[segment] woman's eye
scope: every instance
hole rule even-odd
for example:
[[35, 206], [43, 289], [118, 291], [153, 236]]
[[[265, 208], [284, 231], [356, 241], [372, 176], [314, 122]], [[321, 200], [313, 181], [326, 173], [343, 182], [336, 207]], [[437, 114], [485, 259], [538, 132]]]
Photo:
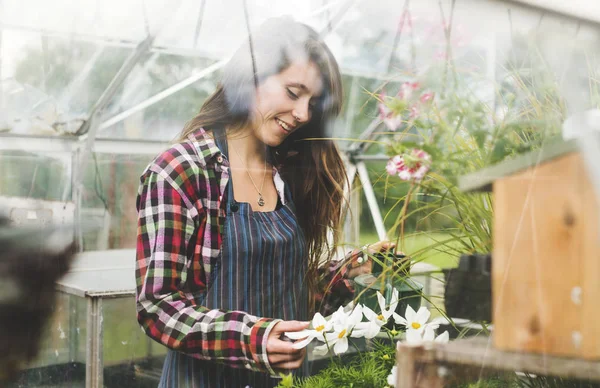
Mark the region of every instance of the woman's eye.
[[286, 88], [287, 92], [290, 97], [291, 98], [295, 100], [298, 99], [298, 95], [297, 95], [294, 93], [288, 88]]

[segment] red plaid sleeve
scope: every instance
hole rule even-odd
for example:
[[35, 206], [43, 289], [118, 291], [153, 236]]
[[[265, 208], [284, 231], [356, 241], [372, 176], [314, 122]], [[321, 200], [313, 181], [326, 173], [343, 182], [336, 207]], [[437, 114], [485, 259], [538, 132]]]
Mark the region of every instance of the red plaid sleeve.
[[325, 266], [320, 268], [319, 279], [319, 292], [316, 296], [316, 305], [318, 310], [322, 315], [327, 316], [333, 313], [340, 306], [348, 304], [354, 298], [354, 290], [352, 280], [348, 279], [347, 275], [351, 261], [356, 257], [359, 251], [351, 251], [346, 255], [344, 259], [337, 261], [331, 261]]
[[[197, 250], [189, 246], [196, 229], [201, 228], [204, 217], [203, 209], [197, 209], [196, 201], [191, 200], [174, 180], [164, 170], [159, 172], [148, 171], [143, 177], [137, 200], [138, 218], [136, 274], [137, 290], [137, 315], [138, 321], [149, 337], [170, 348], [198, 358], [214, 360], [231, 366], [275, 374], [267, 360], [266, 345], [269, 332], [279, 320], [259, 318], [240, 311], [227, 311], [207, 308], [197, 304], [197, 296], [205, 290], [189, 286], [196, 274], [192, 271], [202, 271], [202, 266], [190, 266], [191, 259]], [[177, 180], [186, 174], [177, 174]]]

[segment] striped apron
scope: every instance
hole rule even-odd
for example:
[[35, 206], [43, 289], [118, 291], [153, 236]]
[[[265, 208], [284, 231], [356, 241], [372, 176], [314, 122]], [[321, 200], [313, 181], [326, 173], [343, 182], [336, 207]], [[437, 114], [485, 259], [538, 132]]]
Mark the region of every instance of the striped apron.
[[[308, 293], [304, 278], [307, 271], [307, 255], [305, 239], [297, 220], [287, 184], [285, 189], [286, 205], [280, 203], [275, 211], [268, 212], [254, 212], [248, 203], [235, 202], [231, 175], [227, 187], [226, 215], [220, 261], [216, 264], [214, 272], [215, 276], [202, 304], [211, 309], [240, 310], [259, 317], [279, 318], [285, 320], [308, 320]], [[210, 361], [196, 359], [179, 352], [168, 350], [159, 387], [220, 388], [246, 387], [259, 388], [276, 386], [280, 380], [264, 374], [244, 369], [232, 368]], [[226, 154], [228, 145], [217, 142], [220, 149]], [[304, 362], [302, 374], [306, 373], [306, 362]]]

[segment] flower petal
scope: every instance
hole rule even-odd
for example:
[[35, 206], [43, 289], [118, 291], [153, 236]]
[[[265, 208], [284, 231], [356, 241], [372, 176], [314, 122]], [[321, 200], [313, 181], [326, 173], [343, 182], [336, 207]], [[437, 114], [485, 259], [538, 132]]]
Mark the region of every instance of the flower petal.
[[330, 345], [332, 345], [339, 340], [339, 336], [340, 332], [331, 332], [325, 334], [326, 342]]
[[363, 306], [359, 304], [354, 309], [350, 315], [348, 319], [348, 325], [353, 327], [355, 325], [361, 321], [363, 316]]
[[408, 329], [406, 332], [406, 342], [412, 344], [419, 344], [423, 342], [423, 340], [422, 336], [420, 332], [416, 330]]
[[398, 314], [394, 312], [392, 315], [396, 323], [399, 324], [406, 326], [408, 326], [408, 322], [402, 317]]
[[292, 346], [295, 349], [301, 349], [307, 346], [314, 338], [315, 337], [309, 336], [303, 340], [294, 342]]
[[390, 306], [388, 311], [394, 312], [396, 310], [399, 300], [399, 293], [398, 289], [394, 288], [392, 292], [392, 298], [390, 302]]
[[373, 322], [362, 322], [357, 324], [350, 336], [354, 338], [359, 338], [363, 337], [369, 339], [374, 338], [380, 331], [380, 327], [377, 323]]
[[304, 330], [292, 332], [287, 332], [283, 333], [289, 338], [295, 340], [297, 340], [305, 338], [309, 336], [313, 336], [315, 330], [305, 329]]
[[427, 325], [425, 328], [423, 335], [423, 340], [426, 341], [433, 341], [435, 337], [435, 334], [434, 330], [431, 326]]
[[397, 366], [393, 366], [390, 372], [390, 374], [387, 378], [387, 384], [393, 387], [397, 386], [396, 385], [397, 375]]
[[370, 321], [378, 320], [377, 319], [378, 315], [372, 310], [368, 307], [364, 305], [362, 310], [365, 317]]
[[[382, 313], [386, 311], [386, 301], [383, 295], [378, 291], [377, 291], [376, 295], [377, 297], [379, 306]], [[366, 317], [366, 314], [365, 315]]]
[[443, 332], [443, 333], [436, 337], [434, 341], [437, 342], [441, 343], [445, 343], [449, 342], [449, 335], [448, 331]]
[[346, 352], [348, 348], [348, 341], [347, 337], [345, 337], [336, 342], [333, 349], [335, 354], [338, 355]]
[[322, 344], [324, 345], [317, 346], [313, 348], [313, 354], [316, 355], [325, 355], [328, 353], [329, 349], [327, 344]]
[[313, 316], [312, 323], [313, 328], [315, 328], [322, 325], [326, 325], [328, 321], [318, 312]]
[[424, 306], [420, 308], [416, 314], [415, 319], [415, 321], [419, 322], [422, 325], [426, 323], [430, 316], [430, 311]]
[[406, 311], [405, 314], [405, 319], [407, 322], [411, 322], [415, 321], [416, 313], [410, 305], [407, 305]]

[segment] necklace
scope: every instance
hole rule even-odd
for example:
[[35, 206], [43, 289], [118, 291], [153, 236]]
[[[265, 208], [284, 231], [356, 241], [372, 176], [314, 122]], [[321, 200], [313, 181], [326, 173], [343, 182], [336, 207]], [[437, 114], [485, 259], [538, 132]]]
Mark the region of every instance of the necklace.
[[265, 181], [267, 168], [266, 167], [266, 157], [264, 163], [264, 168], [263, 179], [260, 190], [259, 190], [250, 173], [243, 160], [236, 149], [232, 147], [234, 151], [240, 160], [251, 181], [259, 196], [257, 202], [260, 207], [264, 206], [265, 202], [262, 193]]

